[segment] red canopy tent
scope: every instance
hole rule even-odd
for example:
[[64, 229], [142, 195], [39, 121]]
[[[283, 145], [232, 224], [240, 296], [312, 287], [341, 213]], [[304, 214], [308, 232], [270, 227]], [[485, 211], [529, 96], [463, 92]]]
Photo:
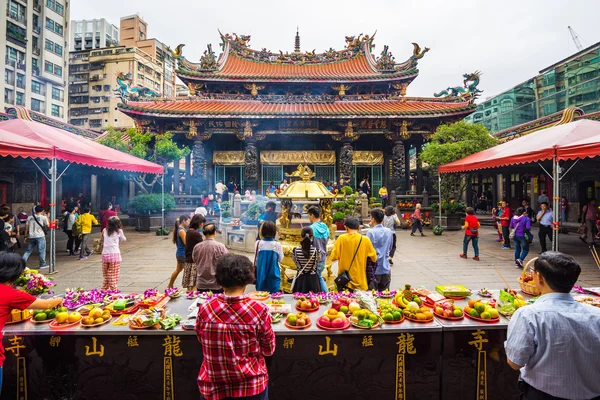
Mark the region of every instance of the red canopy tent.
[[[560, 166], [560, 161], [574, 160], [576, 164], [579, 159], [596, 157], [600, 156], [600, 122], [584, 119], [559, 125], [537, 131], [523, 137], [512, 140], [491, 148], [439, 167], [439, 173], [456, 173], [530, 163], [552, 160], [553, 170], [551, 177], [553, 181], [553, 201], [554, 221], [559, 221], [559, 199], [557, 195], [560, 191], [559, 183], [561, 178], [569, 171], [562, 173]], [[558, 244], [557, 225], [553, 231], [553, 250], [558, 250]]]
[[[57, 160], [115, 170], [140, 173], [163, 174], [164, 170], [162, 166], [113, 149], [64, 130], [31, 120], [28, 111], [18, 106], [17, 113], [18, 119], [0, 121], [0, 157], [19, 157], [35, 159], [46, 159], [51, 161], [51, 167], [48, 175], [43, 169], [39, 169], [51, 182], [50, 209], [50, 221], [56, 221], [56, 182], [61, 177], [57, 175]], [[54, 272], [55, 264], [55, 227], [52, 222], [50, 233], [50, 272]]]

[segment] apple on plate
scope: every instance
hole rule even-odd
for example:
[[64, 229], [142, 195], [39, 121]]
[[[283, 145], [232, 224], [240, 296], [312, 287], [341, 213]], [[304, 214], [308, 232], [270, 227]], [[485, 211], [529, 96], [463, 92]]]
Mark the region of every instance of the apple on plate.
[[328, 316], [324, 315], [318, 319], [319, 325], [323, 326], [324, 327], [331, 327], [331, 321]]
[[332, 321], [331, 322], [331, 327], [337, 329], [343, 328], [346, 322], [344, 319], [340, 318], [337, 318]]
[[444, 315], [444, 310], [443, 308], [438, 306], [438, 307], [435, 308], [435, 313], [439, 315]]
[[332, 303], [332, 308], [336, 310], [337, 311], [339, 311], [342, 305], [341, 301], [336, 299]]

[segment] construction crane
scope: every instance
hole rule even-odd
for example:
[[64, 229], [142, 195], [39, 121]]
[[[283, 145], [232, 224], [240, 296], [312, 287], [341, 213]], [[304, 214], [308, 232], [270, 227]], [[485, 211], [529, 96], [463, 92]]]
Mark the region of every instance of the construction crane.
[[584, 48], [583, 47], [581, 44], [580, 39], [576, 32], [569, 26], [568, 25], [568, 29], [570, 33], [572, 39], [578, 51], [580, 51]]

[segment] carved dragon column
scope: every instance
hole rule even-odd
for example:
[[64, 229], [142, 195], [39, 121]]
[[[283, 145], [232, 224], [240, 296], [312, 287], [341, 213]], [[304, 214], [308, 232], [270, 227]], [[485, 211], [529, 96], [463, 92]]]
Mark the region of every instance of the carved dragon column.
[[205, 152], [204, 141], [200, 138], [196, 138], [193, 145], [193, 151], [192, 155], [193, 159], [193, 178], [194, 182], [193, 189], [194, 194], [199, 194], [203, 191], [207, 189], [206, 184], [206, 157]]
[[340, 152], [339, 159], [340, 173], [340, 177], [343, 177], [347, 181], [352, 182], [353, 176], [353, 151], [351, 143], [351, 140], [342, 140], [342, 146]]
[[395, 190], [397, 194], [404, 194], [407, 189], [407, 184], [406, 177], [407, 173], [406, 169], [405, 148], [403, 140], [399, 139], [393, 141], [392, 152], [392, 176], [389, 190]]
[[259, 157], [258, 150], [256, 144], [256, 140], [252, 138], [245, 139], [244, 181], [245, 187], [251, 190], [256, 190], [259, 194], [258, 183]]

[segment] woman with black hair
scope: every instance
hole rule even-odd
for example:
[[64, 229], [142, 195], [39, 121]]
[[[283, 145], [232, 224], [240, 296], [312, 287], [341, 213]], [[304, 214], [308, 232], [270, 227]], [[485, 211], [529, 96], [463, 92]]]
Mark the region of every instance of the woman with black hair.
[[269, 221], [265, 221], [260, 228], [260, 240], [256, 241], [255, 252], [255, 257], [254, 262], [256, 274], [256, 289], [259, 291], [266, 291], [270, 293], [281, 292], [281, 277], [279, 263], [283, 260], [284, 256], [281, 244], [275, 238], [277, 231], [275, 223]]
[[169, 283], [168, 288], [173, 288], [175, 281], [180, 273], [183, 271], [186, 261], [185, 253], [186, 237], [186, 231], [190, 224], [190, 217], [186, 215], [181, 215], [175, 222], [173, 230], [173, 243], [176, 244], [176, 260], [177, 262], [175, 271], [171, 275]]
[[61, 305], [63, 300], [61, 298], [39, 299], [25, 292], [18, 290], [13, 287], [14, 283], [21, 275], [26, 267], [26, 263], [20, 255], [12, 253], [0, 253], [0, 391], [2, 384], [2, 368], [5, 357], [4, 354], [4, 348], [2, 345], [2, 332], [9, 316], [14, 309], [22, 310], [29, 309], [50, 309]]
[[316, 293], [320, 291], [321, 287], [317, 273], [317, 264], [320, 260], [320, 254], [316, 247], [312, 245], [314, 235], [311, 226], [302, 228], [301, 235], [302, 238], [299, 246], [294, 249], [292, 253], [292, 257], [296, 265], [297, 273], [292, 284], [291, 291], [305, 293], [311, 292]]
[[126, 241], [122, 228], [122, 224], [120, 220], [117, 216], [113, 216], [108, 219], [106, 228], [102, 232], [102, 239], [103, 243], [102, 250], [102, 262], [103, 282], [102, 289], [107, 290], [118, 290], [118, 281], [120, 273], [121, 259], [120, 247], [119, 246], [120, 242]]
[[264, 357], [272, 356], [275, 349], [275, 337], [272, 326], [272, 318], [267, 307], [264, 303], [253, 300], [244, 294], [246, 286], [255, 281], [252, 263], [246, 256], [230, 254], [220, 256], [216, 265], [216, 281], [223, 289], [224, 293], [213, 297], [199, 306], [195, 328], [198, 339], [202, 345], [203, 355], [202, 364], [197, 380], [202, 399], [215, 399], [238, 398], [261, 400], [268, 400], [268, 371]]
[[186, 260], [183, 273], [182, 283], [182, 287], [186, 288], [187, 293], [188, 292], [192, 291], [196, 285], [196, 265], [193, 260], [192, 255], [195, 246], [204, 240], [200, 231], [203, 227], [206, 221], [205, 217], [200, 214], [195, 214], [191, 219], [186, 235], [185, 252], [185, 256]]

